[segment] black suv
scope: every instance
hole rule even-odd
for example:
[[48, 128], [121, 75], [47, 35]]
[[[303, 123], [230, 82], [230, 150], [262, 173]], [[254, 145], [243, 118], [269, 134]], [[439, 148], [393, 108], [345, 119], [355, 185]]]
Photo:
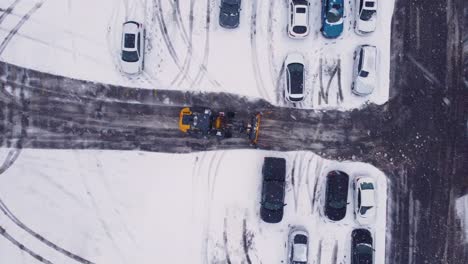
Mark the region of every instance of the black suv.
[[326, 195], [325, 214], [330, 220], [334, 221], [338, 221], [343, 219], [346, 215], [347, 201], [349, 180], [349, 176], [345, 173], [341, 171], [330, 171], [327, 176], [326, 191]]
[[365, 229], [356, 229], [352, 231], [352, 235], [351, 256], [352, 256], [351, 260], [351, 264], [373, 264], [373, 251], [374, 253], [373, 245], [373, 241], [372, 236], [369, 230]]
[[262, 170], [263, 178], [261, 202], [260, 216], [262, 220], [268, 223], [279, 223], [283, 217], [283, 212], [285, 193], [286, 160], [283, 158], [265, 157]]

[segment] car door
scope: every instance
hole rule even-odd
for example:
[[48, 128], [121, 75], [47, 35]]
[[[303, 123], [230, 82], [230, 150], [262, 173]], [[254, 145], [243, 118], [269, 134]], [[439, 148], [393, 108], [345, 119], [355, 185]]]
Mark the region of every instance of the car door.
[[294, 6], [291, 2], [290, 5], [290, 24], [292, 28], [294, 25]]
[[356, 209], [358, 214], [362, 214], [360, 213], [361, 209], [360, 211], [361, 207], [361, 189], [359, 188], [358, 187], [357, 203], [357, 207]]

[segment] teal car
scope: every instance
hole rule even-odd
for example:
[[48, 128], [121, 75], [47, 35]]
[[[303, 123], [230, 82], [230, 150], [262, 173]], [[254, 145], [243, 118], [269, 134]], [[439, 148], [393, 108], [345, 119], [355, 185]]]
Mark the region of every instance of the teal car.
[[327, 38], [336, 38], [340, 36], [343, 30], [344, 18], [343, 19], [344, 13], [344, 0], [322, 0], [322, 26], [321, 31], [323, 36]]

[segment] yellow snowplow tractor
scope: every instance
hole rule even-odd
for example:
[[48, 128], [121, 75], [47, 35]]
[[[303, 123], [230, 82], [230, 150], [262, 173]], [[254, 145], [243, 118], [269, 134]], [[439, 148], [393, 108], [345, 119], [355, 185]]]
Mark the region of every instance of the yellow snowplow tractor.
[[260, 125], [261, 114], [259, 113], [258, 113], [254, 116], [253, 116], [251, 121], [248, 125], [247, 123], [247, 134], [251, 142], [251, 144], [256, 145], [257, 145], [259, 135]]
[[235, 118], [235, 112], [213, 112], [210, 108], [193, 107], [191, 108], [187, 107], [180, 110], [179, 121], [179, 129], [183, 132], [195, 137], [202, 138], [216, 137], [220, 139], [230, 138], [234, 136], [237, 137], [248, 137], [252, 145], [256, 145], [257, 144], [260, 121], [261, 114], [257, 114], [251, 118], [248, 122], [238, 121]]

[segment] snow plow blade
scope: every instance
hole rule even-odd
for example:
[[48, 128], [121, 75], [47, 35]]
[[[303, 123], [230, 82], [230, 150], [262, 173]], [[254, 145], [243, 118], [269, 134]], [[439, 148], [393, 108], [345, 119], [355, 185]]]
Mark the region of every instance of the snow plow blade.
[[256, 115], [252, 117], [251, 122], [247, 128], [248, 134], [249, 139], [252, 145], [257, 145], [260, 127], [261, 114], [259, 113], [256, 114]]

